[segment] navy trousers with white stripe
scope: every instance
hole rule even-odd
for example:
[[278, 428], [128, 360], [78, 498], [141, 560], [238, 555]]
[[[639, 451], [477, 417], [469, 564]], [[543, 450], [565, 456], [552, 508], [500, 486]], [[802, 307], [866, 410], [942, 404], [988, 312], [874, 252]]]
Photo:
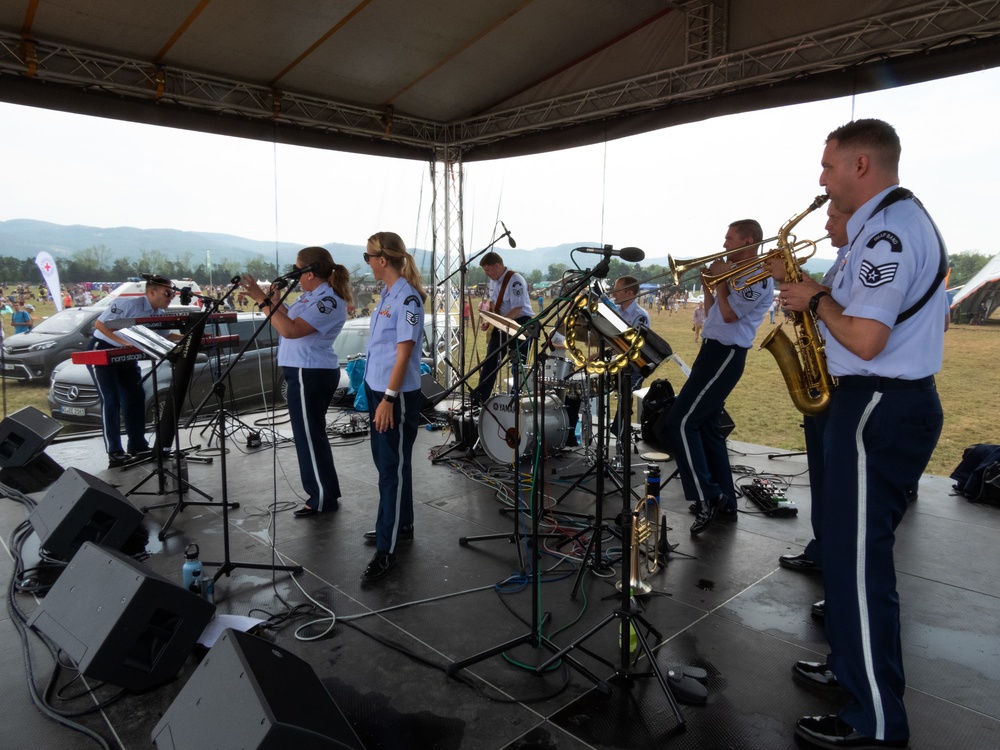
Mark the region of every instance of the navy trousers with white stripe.
[[[412, 527], [414, 522], [412, 469], [412, 450], [417, 435], [419, 415], [424, 399], [422, 392], [418, 389], [413, 391], [399, 393], [399, 397], [393, 405], [393, 427], [383, 433], [371, 428], [371, 448], [373, 459], [379, 474], [379, 504], [376, 522], [376, 550], [382, 553], [394, 553], [400, 528]], [[374, 426], [375, 411], [385, 393], [371, 390], [366, 384], [366, 394], [368, 401], [370, 417]]]
[[287, 385], [287, 398], [302, 486], [308, 496], [306, 505], [320, 512], [327, 512], [337, 510], [341, 493], [329, 439], [326, 432], [326, 416], [339, 382], [340, 370], [321, 368], [298, 368], [285, 366], [283, 370]]
[[[140, 368], [137, 362], [131, 362], [88, 367], [97, 388], [101, 405], [102, 429], [106, 453], [122, 453], [120, 426], [122, 417], [128, 441], [128, 452], [134, 454], [149, 449], [145, 433], [145, 396]], [[107, 349], [112, 347], [100, 345], [91, 348]]]
[[741, 347], [723, 345], [706, 338], [691, 369], [691, 373], [671, 407], [667, 419], [667, 428], [686, 499], [701, 503], [723, 497], [721, 508], [736, 510], [735, 491], [725, 438], [720, 425], [721, 414], [726, 399], [735, 387], [743, 373], [747, 350]]
[[837, 387], [833, 392], [823, 437], [825, 471], [823, 493], [826, 509], [822, 519], [822, 565], [826, 599], [825, 627], [830, 648], [828, 665], [853, 700], [840, 711], [840, 718], [865, 736], [881, 740], [905, 740], [910, 736], [903, 699], [905, 681], [902, 661], [898, 596], [893, 556], [894, 533], [907, 508], [907, 491], [916, 486], [937, 442], [943, 419], [938, 395], [932, 383], [920, 390], [874, 390], [862, 387]]

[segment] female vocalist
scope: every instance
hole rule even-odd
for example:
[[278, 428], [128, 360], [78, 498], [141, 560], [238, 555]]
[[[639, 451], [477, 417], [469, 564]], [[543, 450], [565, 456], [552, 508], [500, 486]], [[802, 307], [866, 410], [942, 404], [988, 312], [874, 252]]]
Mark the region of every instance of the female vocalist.
[[366, 539], [375, 541], [377, 551], [362, 575], [363, 581], [374, 581], [384, 576], [394, 564], [396, 544], [401, 539], [412, 539], [414, 518], [411, 460], [423, 398], [420, 386], [420, 361], [426, 297], [414, 259], [406, 250], [403, 240], [394, 232], [379, 232], [368, 239], [364, 261], [370, 265], [374, 280], [384, 283], [376, 313], [371, 317], [365, 377], [366, 394], [372, 423], [371, 444], [373, 459], [379, 473], [379, 504], [375, 530], [365, 534]]
[[[278, 363], [282, 368], [287, 385], [288, 405], [302, 484], [308, 496], [305, 505], [294, 512], [294, 517], [303, 518], [338, 509], [341, 492], [326, 428], [326, 415], [339, 382], [340, 370], [333, 343], [345, 323], [347, 306], [352, 301], [347, 268], [335, 263], [327, 249], [320, 247], [307, 247], [298, 252], [295, 264], [298, 269], [311, 268], [298, 278], [303, 294], [289, 306], [277, 305], [269, 322], [279, 334]], [[276, 305], [282, 291], [273, 284], [266, 294], [250, 274], [243, 274], [241, 287], [263, 309]]]

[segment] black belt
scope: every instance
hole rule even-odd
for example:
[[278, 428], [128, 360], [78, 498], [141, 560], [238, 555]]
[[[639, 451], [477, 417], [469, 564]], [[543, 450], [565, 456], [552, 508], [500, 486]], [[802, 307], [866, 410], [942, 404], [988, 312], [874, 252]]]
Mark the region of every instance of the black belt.
[[876, 391], [899, 390], [922, 390], [935, 387], [934, 375], [915, 380], [910, 380], [877, 376], [859, 376], [851, 375], [846, 376], [832, 377], [835, 387], [862, 390]]
[[703, 337], [702, 339], [703, 343], [708, 343], [725, 348], [732, 349], [748, 349], [748, 347], [744, 347], [736, 344], [727, 345], [713, 339]]

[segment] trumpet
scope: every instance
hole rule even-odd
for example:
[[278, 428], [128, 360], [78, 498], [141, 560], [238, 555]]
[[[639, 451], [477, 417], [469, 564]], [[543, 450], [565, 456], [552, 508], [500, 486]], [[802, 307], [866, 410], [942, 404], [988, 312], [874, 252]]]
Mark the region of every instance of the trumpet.
[[[716, 275], [702, 274], [702, 281], [712, 292], [719, 283], [730, 282], [735, 292], [771, 277], [771, 273], [767, 267], [771, 260], [783, 260], [789, 249], [777, 248], [765, 253], [738, 263], [728, 271]], [[693, 268], [701, 267], [715, 260], [740, 252], [749, 248], [761, 246], [780, 238], [776, 236], [732, 250], [724, 250], [714, 254], [675, 262], [672, 256], [668, 256], [668, 262], [675, 284], [679, 284], [682, 275]], [[796, 261], [800, 267], [816, 253], [818, 244], [829, 238], [829, 234], [819, 239], [798, 241], [791, 236], [790, 250]], [[799, 257], [798, 253], [809, 250], [808, 254]]]
[[[629, 566], [629, 585], [634, 595], [640, 597], [652, 593], [652, 586], [643, 580], [643, 566], [649, 575], [657, 571], [658, 561], [659, 527], [659, 503], [655, 495], [647, 495], [638, 501], [633, 510], [633, 520]], [[640, 559], [640, 553], [645, 556], [645, 566]], [[619, 591], [621, 590], [621, 580], [615, 584]]]

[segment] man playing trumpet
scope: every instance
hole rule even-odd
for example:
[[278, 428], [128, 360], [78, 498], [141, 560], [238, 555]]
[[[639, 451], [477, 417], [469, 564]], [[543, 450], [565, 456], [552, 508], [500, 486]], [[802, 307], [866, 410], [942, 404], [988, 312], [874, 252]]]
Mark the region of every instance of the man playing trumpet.
[[[698, 535], [710, 525], [718, 512], [736, 519], [736, 496], [725, 438], [721, 430], [720, 419], [725, 400], [739, 381], [744, 369], [746, 355], [773, 297], [772, 282], [766, 278], [735, 291], [732, 280], [716, 285], [714, 293], [702, 273], [702, 284], [707, 314], [703, 330], [703, 344], [692, 366], [690, 376], [678, 394], [667, 418], [667, 427], [686, 498], [693, 503], [696, 519], [690, 530], [691, 535]], [[726, 272], [736, 264], [753, 259], [764, 236], [758, 221], [746, 219], [730, 223], [723, 246], [730, 253], [726, 261], [716, 259], [709, 268], [707, 273], [713, 277]]]

